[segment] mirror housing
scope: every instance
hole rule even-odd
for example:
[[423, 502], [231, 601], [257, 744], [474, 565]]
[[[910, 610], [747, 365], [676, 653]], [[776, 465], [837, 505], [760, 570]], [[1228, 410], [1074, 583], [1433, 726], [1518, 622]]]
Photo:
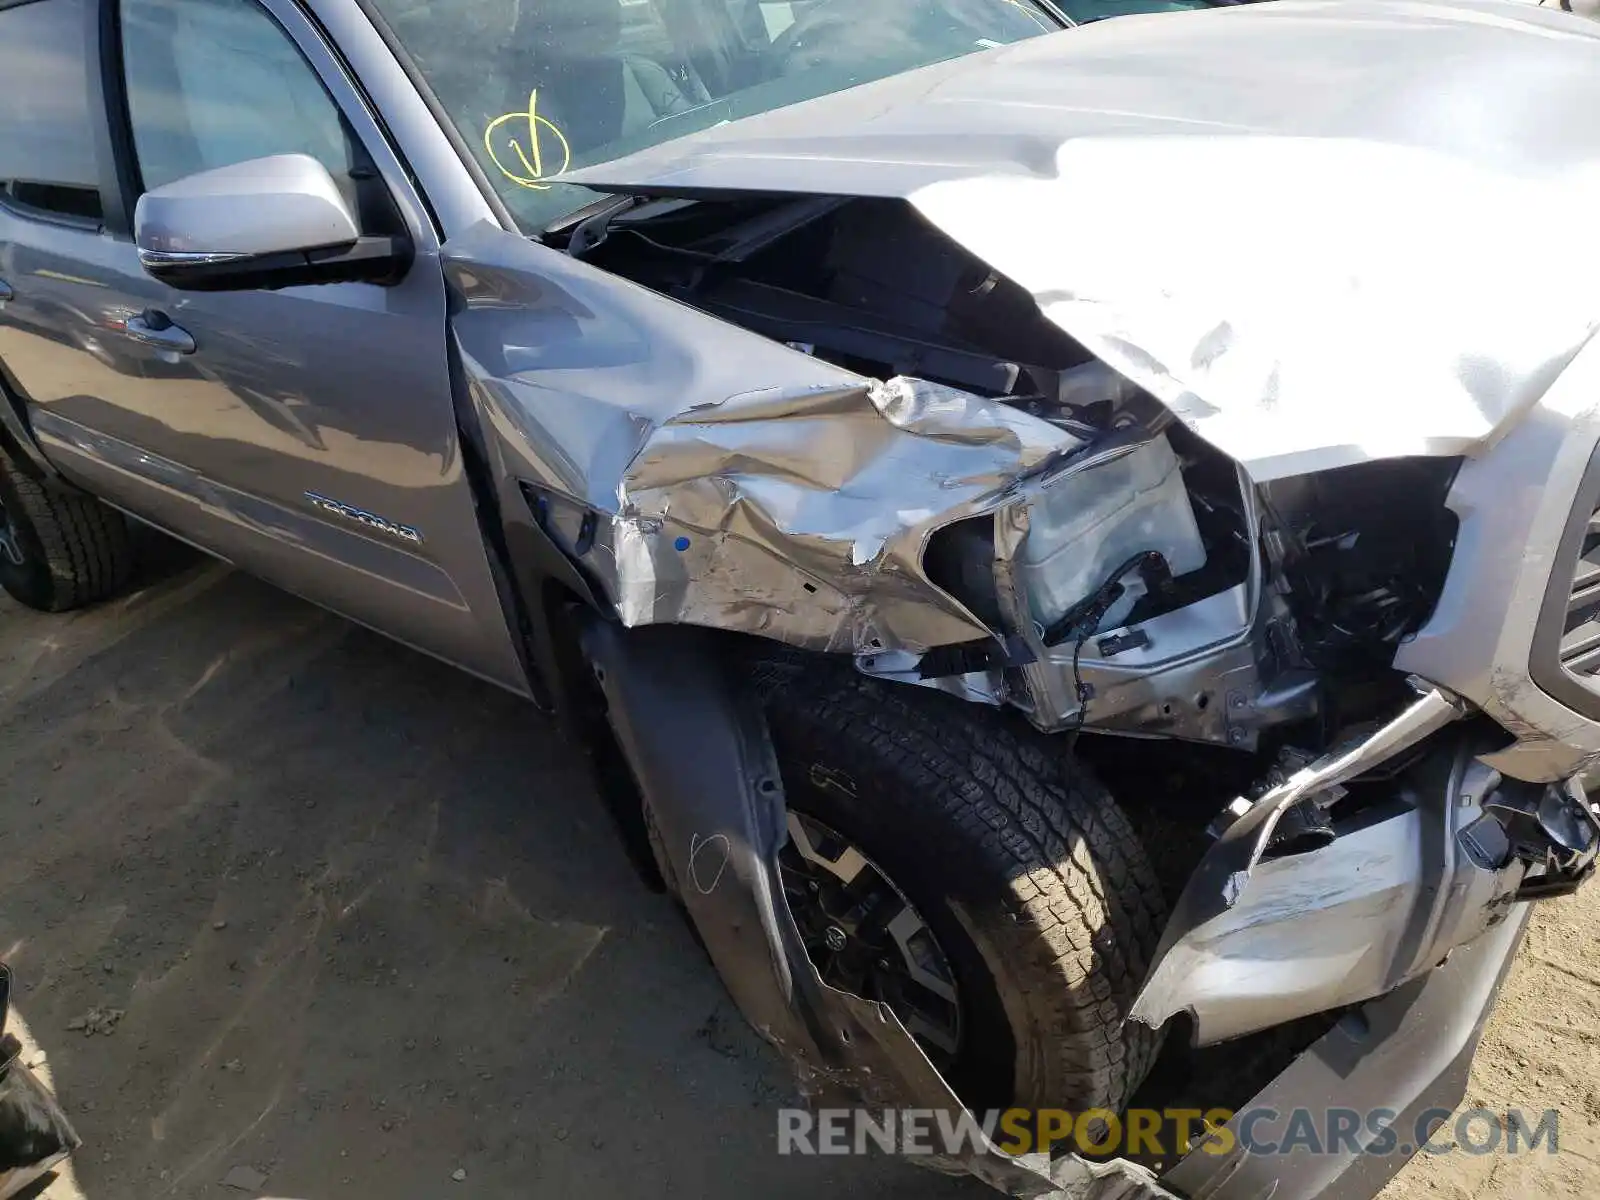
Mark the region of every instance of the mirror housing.
[[361, 237], [355, 217], [325, 166], [307, 155], [291, 154], [260, 158], [191, 175], [142, 195], [135, 210], [134, 233], [142, 267], [153, 277], [178, 289], [205, 291], [278, 288], [311, 284], [358, 281], [389, 285], [399, 281], [409, 267], [413, 253], [409, 238]]

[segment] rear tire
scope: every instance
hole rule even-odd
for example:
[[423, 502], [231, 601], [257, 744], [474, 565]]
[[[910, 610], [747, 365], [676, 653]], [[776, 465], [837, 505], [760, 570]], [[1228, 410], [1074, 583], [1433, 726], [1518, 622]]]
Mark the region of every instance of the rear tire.
[[[766, 702], [791, 812], [818, 822], [860, 851], [925, 920], [958, 982], [961, 1034], [955, 1055], [930, 1053], [964, 1102], [975, 1110], [1007, 1106], [1121, 1109], [1147, 1073], [1160, 1046], [1160, 1033], [1125, 1018], [1157, 943], [1166, 914], [1158, 883], [1127, 818], [1063, 740], [1045, 741], [996, 712], [931, 693], [808, 668], [793, 673], [781, 667]], [[806, 897], [794, 887], [792, 842], [785, 876], [792, 909]], [[820, 968], [838, 960], [808, 935], [808, 949]], [[821, 927], [795, 915], [803, 930]]]
[[25, 606], [47, 612], [61, 612], [104, 600], [124, 587], [132, 575], [135, 555], [127, 519], [90, 495], [32, 477], [8, 454], [0, 449], [0, 587]]

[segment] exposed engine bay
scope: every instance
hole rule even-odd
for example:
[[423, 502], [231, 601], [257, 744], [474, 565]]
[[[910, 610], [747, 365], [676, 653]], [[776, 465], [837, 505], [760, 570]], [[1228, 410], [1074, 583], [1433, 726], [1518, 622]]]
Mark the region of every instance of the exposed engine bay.
[[[1366, 440], [1355, 414], [1325, 411], [1326, 338], [1272, 342], [1244, 292], [1153, 293], [1107, 266], [1097, 302], [1062, 244], [1036, 233], [987, 242], [990, 229], [1073, 191], [1038, 179], [876, 180], [884, 194], [813, 194], [753, 186], [778, 162], [757, 150], [707, 159], [729, 187], [685, 188], [676, 159], [661, 166], [663, 187], [626, 181], [657, 169], [647, 161], [579, 181], [611, 194], [514, 247], [469, 233], [449, 246], [446, 278], [460, 299], [453, 332], [506, 511], [527, 511], [583, 602], [607, 618], [588, 632], [618, 736], [666, 846], [664, 877], [693, 879], [698, 850], [715, 834], [748, 852], [743, 889], [680, 888], [699, 928], [727, 935], [718, 969], [751, 992], [740, 1006], [779, 1045], [804, 1045], [787, 980], [815, 979], [833, 1064], [827, 1081], [860, 1094], [949, 1108], [959, 1101], [916, 1039], [872, 1008], [874, 1025], [851, 1026], [878, 993], [822, 972], [848, 923], [799, 923], [777, 904], [787, 791], [816, 773], [774, 784], [765, 733], [739, 724], [746, 707], [708, 682], [703, 716], [668, 699], [717, 644], [745, 665], [793, 653], [800, 673], [833, 671], [836, 659], [948, 713], [949, 697], [991, 709], [1030, 738], [1028, 752], [1069, 774], [1120, 748], [1141, 761], [1115, 800], [1133, 821], [1116, 838], [1179, 852], [1155, 885], [1128, 885], [1164, 908], [1121, 1016], [1152, 1031], [1182, 1019], [1197, 1044], [1242, 1037], [1384, 997], [1495, 930], [1519, 930], [1519, 901], [1574, 889], [1594, 871], [1600, 826], [1576, 776], [1590, 735], [1517, 719], [1539, 696], [1465, 673], [1493, 637], [1462, 638], [1461, 578], [1550, 591], [1552, 553], [1531, 571], [1490, 572], [1478, 522], [1497, 483], [1488, 448], [1571, 444], [1563, 426], [1514, 421], [1549, 388], [1545, 364], [1573, 351], [1553, 343], [1460, 406], [1459, 348], [1446, 338], [1406, 365], [1428, 392], [1404, 436]], [[1163, 782], [1187, 755], [1230, 763], [1210, 790]], [[670, 671], [628, 658], [676, 631], [686, 638]], [[685, 776], [683, 746], [701, 742], [706, 777]], [[857, 1059], [864, 1039], [881, 1037], [894, 1062]], [[1503, 597], [1496, 630], [1532, 631]], [[1571, 483], [1545, 533], [1575, 509]], [[790, 974], [769, 980], [776, 945]], [[1150, 825], [1152, 789], [1168, 806]], [[1005, 187], [1007, 206], [980, 202]]]
[[[1040, 313], [1034, 298], [896, 200], [819, 198], [700, 201], [622, 197], [603, 200], [546, 235], [571, 254], [828, 363], [908, 387], [922, 381], [1003, 403], [1059, 428], [1074, 441], [1066, 465], [1044, 484], [1020, 528], [986, 514], [933, 530], [922, 559], [928, 577], [998, 635], [994, 642], [857, 654], [860, 670], [1022, 708], [1043, 731], [1082, 729], [1223, 744], [1250, 750], [1326, 743], [1326, 731], [1389, 709], [1408, 693], [1390, 665], [1396, 648], [1431, 612], [1449, 562], [1455, 520], [1444, 503], [1456, 460], [1420, 459], [1364, 464], [1255, 487], [1230, 460], [1187, 429], [1159, 401], [1093, 356]], [[1011, 595], [995, 571], [996, 539], [1013, 539]]]
[[[1396, 671], [1396, 654], [1433, 614], [1450, 567], [1459, 521], [1446, 503], [1461, 457], [1392, 457], [1259, 481], [1041, 313], [1040, 300], [966, 250], [901, 200], [820, 198], [695, 199], [622, 196], [602, 200], [545, 235], [569, 254], [819, 361], [884, 383], [867, 389], [876, 413], [895, 429], [960, 445], [1021, 448], [997, 487], [940, 512], [925, 498], [948, 486], [987, 481], [892, 448], [882, 459], [928, 473], [916, 505], [889, 514], [898, 532], [851, 547], [827, 575], [863, 574], [859, 597], [842, 596], [836, 628], [820, 646], [795, 614], [818, 585], [781, 597], [738, 561], [702, 569], [671, 619], [726, 625], [729, 608], [697, 618], [693, 589], [712, 579], [747, 598], [763, 593], [778, 616], [736, 614], [752, 632], [853, 655], [861, 673], [1019, 710], [1043, 733], [1091, 732], [1225, 747], [1251, 755], [1250, 784], [1208, 829], [1213, 840], [1188, 882], [1132, 1016], [1154, 1026], [1187, 1012], [1197, 1041], [1210, 1043], [1383, 994], [1506, 918], [1514, 901], [1572, 889], [1591, 871], [1600, 832], [1582, 791], [1518, 782], [1476, 761], [1507, 739], [1457, 698]], [[805, 511], [807, 488], [858, 489], [854, 442], [727, 440], [726, 429], [807, 415], [805, 395], [738, 397], [750, 416], [692, 410], [662, 428], [682, 467], [644, 451], [627, 481], [666, 498], [647, 519], [626, 503], [616, 524], [614, 589], [625, 597], [630, 566], [662, 597], [660, 553], [641, 572], [639, 543], [663, 544], [674, 522], [746, 546], [749, 527]], [[865, 610], [913, 576], [982, 636], [958, 636]], [[728, 492], [768, 510], [729, 520]], [[712, 486], [718, 501], [686, 505], [687, 488]], [[883, 497], [862, 486], [857, 498], [882, 520]], [[1320, 942], [1336, 951], [1311, 961], [1303, 948]], [[1304, 902], [1310, 878], [1320, 879], [1317, 903]], [[681, 552], [697, 542], [688, 533], [669, 540]], [[771, 474], [796, 492], [768, 492]]]
[[[1458, 89], [1465, 61], [1505, 78], [1509, 44], [1463, 16], [1459, 55], [1404, 53], [1376, 31], [1458, 20], [1375, 4], [1339, 64], [1375, 98], [1359, 122], [1281, 86], [1285, 61], [1325, 70], [1327, 9], [1266, 6], [1215, 19], [1207, 40], [1153, 22], [1118, 55], [1115, 23], [860, 87], [795, 109], [730, 122], [563, 177], [607, 196], [511, 249], [470, 233], [445, 248], [457, 343], [508, 510], [521, 504], [603, 621], [587, 631], [611, 722], [647, 803], [658, 857], [752, 1020], [813, 1082], [896, 1104], [978, 1107], [962, 1079], [965, 1030], [929, 977], [968, 997], [958, 956], [929, 954], [903, 975], [945, 1006], [908, 1004], [901, 978], [846, 971], [869, 859], [897, 879], [930, 873], [902, 894], [939, 947], [961, 946], [972, 923], [938, 916], [981, 876], [992, 932], [1038, 931], [1049, 947], [1081, 944], [1083, 964], [1018, 995], [1107, 995], [1114, 1055], [1105, 1078], [1011, 1092], [1122, 1106], [1155, 1038], [1178, 1021], [1198, 1045], [1283, 1030], [1316, 1013], [1338, 1022], [1296, 1068], [1350, 1040], [1352, 1059], [1295, 1090], [1369, 1107], [1422, 1093], [1387, 1069], [1362, 1015], [1521, 935], [1528, 900], [1572, 890], [1595, 872], [1600, 821], [1582, 780], [1600, 761], [1600, 685], [1592, 680], [1595, 515], [1600, 509], [1600, 352], [1594, 270], [1567, 251], [1474, 235], [1504, 213], [1477, 182], [1530, 178], [1498, 148], [1544, 145], [1519, 82], [1516, 138], [1483, 139], [1477, 118], [1418, 129], [1418, 97]], [[1176, 1195], [1321, 1195], [1342, 1168], [1245, 1157], [1171, 1173]], [[1051, 875], [1082, 860], [1105, 922], [1078, 940], [1060, 936]], [[1016, 1165], [988, 1146], [961, 1166], [1015, 1194], [1096, 1195], [1110, 1177], [1002, 1179]], [[698, 881], [697, 858], [714, 835], [739, 853], [734, 891]], [[1592, 149], [1564, 140], [1540, 180], [1556, 194], [1593, 163]], [[984, 1062], [1061, 1063], [1074, 1034], [1055, 1030], [1027, 1053], [978, 1055]], [[1172, 217], [1173, 183], [1206, 180], [1204, 227]], [[738, 690], [776, 660], [793, 670], [759, 703]], [[1215, 55], [1243, 27], [1262, 39], [1218, 76]], [[703, 698], [686, 714], [681, 681], [707, 672]], [[790, 879], [794, 848], [824, 878]], [[1128, 871], [1122, 851], [1175, 860]], [[1086, 990], [1081, 965], [1121, 976]], [[1000, 848], [1004, 862], [937, 858]], [[1317, 25], [1290, 39], [1288, 18], [1301, 10]], [[1029, 810], [1027, 796], [1056, 796], [1054, 814]], [[724, 647], [729, 679], [708, 677]]]

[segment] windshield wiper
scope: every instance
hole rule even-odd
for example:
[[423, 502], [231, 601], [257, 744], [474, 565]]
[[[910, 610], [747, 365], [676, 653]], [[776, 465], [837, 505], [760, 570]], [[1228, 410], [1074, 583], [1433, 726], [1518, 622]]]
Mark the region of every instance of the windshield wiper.
[[595, 218], [607, 220], [634, 205], [637, 199], [630, 195], [603, 194], [594, 200], [554, 219], [539, 229], [536, 238], [542, 242], [548, 242], [565, 234], [572, 234], [579, 228]]
[[1031, 0], [1032, 4], [1064, 28], [1069, 28], [1082, 23], [1073, 19], [1052, 0]]

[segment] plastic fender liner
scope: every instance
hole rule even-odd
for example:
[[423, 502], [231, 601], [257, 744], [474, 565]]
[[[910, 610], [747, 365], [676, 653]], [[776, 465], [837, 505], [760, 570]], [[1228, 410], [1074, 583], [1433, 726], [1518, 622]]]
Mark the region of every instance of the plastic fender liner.
[[[815, 1103], [946, 1111], [955, 1122], [964, 1116], [963, 1105], [887, 1006], [826, 987], [808, 957], [780, 886], [777, 855], [787, 839], [784, 791], [760, 700], [724, 656], [725, 640], [713, 631], [687, 626], [649, 626], [631, 631], [591, 616], [584, 624], [581, 642], [606, 698], [612, 728], [656, 823], [679, 894], [716, 968], [744, 1016], [792, 1064], [802, 1093]], [[1175, 1200], [1143, 1170], [1121, 1160], [1095, 1165], [1073, 1155], [1050, 1163], [1045, 1156], [1010, 1157], [981, 1136], [961, 1142], [959, 1156], [942, 1160], [1011, 1196], [1065, 1200]]]
[[19, 390], [13, 385], [3, 363], [0, 363], [0, 444], [12, 451], [13, 457], [36, 477], [59, 486], [67, 486], [57, 469], [45, 456], [31, 428]]

